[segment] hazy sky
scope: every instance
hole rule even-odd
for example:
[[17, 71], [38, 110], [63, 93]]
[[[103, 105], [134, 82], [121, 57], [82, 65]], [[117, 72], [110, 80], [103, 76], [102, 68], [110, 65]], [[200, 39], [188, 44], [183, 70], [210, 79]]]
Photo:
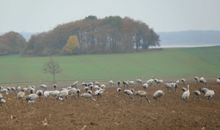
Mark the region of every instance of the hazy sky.
[[166, 31], [193, 30], [220, 30], [220, 0], [0, 0], [0, 32], [5, 32], [13, 30], [19, 32], [40, 32], [49, 30], [53, 28], [59, 24], [65, 23], [76, 20], [81, 19], [89, 15], [95, 15], [100, 18], [111, 15], [127, 16], [135, 19], [140, 20], [145, 22], [157, 32]]

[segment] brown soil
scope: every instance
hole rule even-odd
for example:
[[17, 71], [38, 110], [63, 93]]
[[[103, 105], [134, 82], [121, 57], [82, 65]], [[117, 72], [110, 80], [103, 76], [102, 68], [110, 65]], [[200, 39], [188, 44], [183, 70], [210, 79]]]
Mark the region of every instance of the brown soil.
[[[46, 99], [40, 99], [34, 104], [28, 104], [24, 101], [17, 101], [14, 94], [6, 96], [7, 103], [0, 106], [0, 129], [3, 130], [13, 129], [28, 130], [42, 130], [46, 129], [55, 130], [151, 130], [155, 129], [160, 130], [164, 129], [171, 130], [220, 130], [220, 85], [213, 83], [209, 83], [208, 86], [212, 89], [214, 89], [216, 94], [213, 100], [209, 101], [204, 97], [196, 98], [192, 92], [188, 102], [182, 101], [180, 97], [182, 92], [179, 88], [176, 93], [172, 92], [169, 92], [162, 86], [147, 89], [147, 92], [152, 104], [148, 104], [145, 98], [137, 97], [130, 98], [122, 93], [117, 93], [115, 88], [108, 88], [102, 97], [96, 97], [96, 101], [89, 99], [85, 99], [81, 97], [77, 98], [69, 98], [63, 102], [52, 99], [44, 100]], [[158, 89], [163, 89], [166, 95], [157, 101], [152, 99], [152, 93]], [[191, 91], [197, 89], [199, 85], [191, 84]], [[141, 89], [141, 87], [136, 87], [135, 89]]]

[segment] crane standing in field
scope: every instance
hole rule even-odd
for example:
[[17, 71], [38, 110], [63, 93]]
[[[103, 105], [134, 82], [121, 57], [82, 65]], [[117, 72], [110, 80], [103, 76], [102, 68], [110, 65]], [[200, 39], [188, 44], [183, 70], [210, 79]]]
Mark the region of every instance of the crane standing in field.
[[153, 97], [156, 101], [158, 99], [165, 95], [165, 93], [161, 90], [156, 90], [158, 91], [154, 92]]
[[187, 101], [189, 99], [190, 93], [189, 89], [189, 85], [187, 85], [187, 90], [183, 92], [182, 97], [181, 95], [182, 100]]

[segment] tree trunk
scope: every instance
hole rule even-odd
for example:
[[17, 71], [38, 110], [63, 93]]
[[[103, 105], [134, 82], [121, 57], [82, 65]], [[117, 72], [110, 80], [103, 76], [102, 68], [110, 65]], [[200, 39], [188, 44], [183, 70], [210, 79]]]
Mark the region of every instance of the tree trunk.
[[53, 83], [56, 83], [55, 74], [53, 74]]

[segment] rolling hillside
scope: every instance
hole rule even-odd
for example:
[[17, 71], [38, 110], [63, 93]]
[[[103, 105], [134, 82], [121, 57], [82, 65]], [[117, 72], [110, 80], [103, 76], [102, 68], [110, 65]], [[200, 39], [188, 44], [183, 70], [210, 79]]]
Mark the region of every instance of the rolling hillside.
[[[166, 49], [159, 51], [150, 51], [138, 53], [122, 54], [96, 55], [68, 56], [57, 56], [53, 58], [59, 63], [63, 70], [62, 73], [57, 76], [57, 80], [111, 80], [109, 79], [117, 80], [130, 79], [141, 78], [145, 79], [150, 78], [153, 76], [167, 79], [176, 78], [183, 78], [181, 77], [191, 78], [195, 75], [199, 75], [203, 76], [214, 77], [220, 75], [220, 47], [209, 47], [205, 48], [196, 48], [174, 49]], [[47, 57], [23, 57], [17, 55], [13, 56], [0, 56], [1, 63], [0, 65], [1, 69], [0, 78], [0, 82], [32, 81], [51, 81], [52, 77], [51, 75], [43, 73], [42, 68], [43, 64], [47, 62], [49, 58]]]

